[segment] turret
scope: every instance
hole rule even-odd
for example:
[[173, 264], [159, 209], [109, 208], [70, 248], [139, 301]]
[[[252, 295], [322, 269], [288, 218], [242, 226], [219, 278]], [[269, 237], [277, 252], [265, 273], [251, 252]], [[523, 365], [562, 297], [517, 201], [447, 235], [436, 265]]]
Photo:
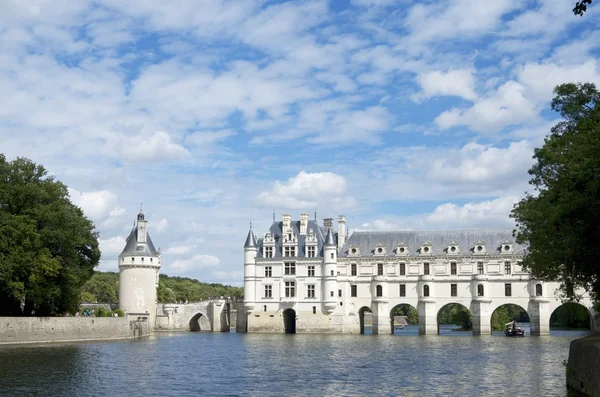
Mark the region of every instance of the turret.
[[147, 231], [147, 222], [141, 209], [137, 216], [137, 221], [126, 240], [126, 246], [118, 257], [119, 273], [119, 308], [128, 314], [139, 315], [148, 315], [151, 326], [153, 328], [156, 312], [156, 291], [161, 263], [160, 251], [156, 250]]
[[324, 244], [323, 251], [324, 256], [323, 273], [324, 282], [322, 284], [323, 309], [325, 313], [330, 314], [334, 312], [337, 305], [335, 292], [337, 285], [337, 279], [336, 275], [337, 265], [337, 248], [332, 229], [328, 229]]
[[253, 312], [255, 305], [255, 294], [256, 270], [255, 259], [257, 255], [257, 244], [251, 226], [244, 245], [244, 307], [247, 311], [248, 314]]

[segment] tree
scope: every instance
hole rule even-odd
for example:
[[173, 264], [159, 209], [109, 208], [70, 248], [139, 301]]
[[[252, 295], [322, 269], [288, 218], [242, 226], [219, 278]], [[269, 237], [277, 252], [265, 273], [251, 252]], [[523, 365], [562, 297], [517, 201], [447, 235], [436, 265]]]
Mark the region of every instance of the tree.
[[587, 10], [587, 6], [592, 4], [592, 0], [580, 0], [582, 1], [577, 1], [577, 2], [572, 12], [576, 15], [583, 16], [583, 15]]
[[588, 291], [594, 301], [600, 298], [600, 107], [600, 94], [593, 83], [581, 84], [562, 84], [555, 88], [552, 109], [560, 113], [564, 120], [553, 127], [543, 146], [534, 151], [535, 163], [528, 173], [532, 176], [530, 183], [537, 191], [537, 195], [528, 194], [516, 205], [511, 214], [516, 222], [515, 236], [517, 242], [527, 247], [522, 265], [537, 279], [560, 282], [564, 298], [578, 300], [578, 287]]
[[41, 316], [54, 315], [77, 311], [80, 298], [81, 286], [92, 276], [94, 267], [98, 264], [100, 257], [97, 235], [92, 222], [86, 218], [80, 208], [70, 202], [66, 186], [48, 175], [44, 167], [22, 157], [10, 162], [6, 161], [5, 155], [0, 155], [0, 316], [33, 315]]

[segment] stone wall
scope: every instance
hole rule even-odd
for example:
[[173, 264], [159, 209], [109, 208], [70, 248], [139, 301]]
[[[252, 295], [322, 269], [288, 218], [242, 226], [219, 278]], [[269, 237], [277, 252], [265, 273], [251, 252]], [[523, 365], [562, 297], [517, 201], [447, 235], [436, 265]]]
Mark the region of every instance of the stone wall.
[[148, 321], [137, 321], [137, 318], [119, 317], [108, 317], [104, 318], [98, 317], [0, 317], [0, 344], [38, 343], [107, 340], [128, 339], [149, 336], [150, 332]]
[[587, 396], [594, 397], [600, 397], [600, 333], [596, 333], [592, 335], [572, 341], [570, 345], [568, 365], [567, 366], [567, 385], [571, 388]]

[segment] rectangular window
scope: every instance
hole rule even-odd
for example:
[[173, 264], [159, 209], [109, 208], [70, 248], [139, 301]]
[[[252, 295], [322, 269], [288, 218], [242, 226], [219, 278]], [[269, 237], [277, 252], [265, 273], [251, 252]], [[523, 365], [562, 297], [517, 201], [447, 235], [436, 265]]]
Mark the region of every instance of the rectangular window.
[[270, 285], [265, 285], [265, 298], [272, 298], [272, 286]]
[[352, 276], [356, 276], [357, 274], [357, 264], [351, 264], [351, 274]]
[[452, 262], [451, 265], [451, 275], [457, 275], [457, 264], [456, 262]]
[[330, 296], [333, 297], [334, 297], [334, 291], [330, 291]]
[[265, 269], [265, 277], [269, 277], [268, 278], [272, 277], [272, 267], [270, 266], [265, 266], [264, 271]]
[[315, 266], [311, 266], [313, 265], [309, 266], [308, 267], [308, 277], [314, 277], [315, 275]]
[[264, 305], [263, 308], [264, 310], [262, 311], [266, 312], [267, 310], [267, 305]]
[[377, 274], [379, 275], [383, 275], [383, 265], [382, 263], [378, 263], [377, 266]]
[[314, 284], [311, 284], [307, 285], [307, 298], [315, 298], [315, 286]]
[[307, 257], [311, 257], [309, 258], [315, 257], [316, 248], [313, 246], [308, 246], [307, 249]]
[[351, 297], [357, 297], [357, 286], [355, 285], [351, 285]]
[[400, 275], [405, 275], [406, 273], [406, 267], [405, 263], [400, 263]]
[[404, 284], [400, 284], [400, 297], [405, 297], [406, 295], [406, 285]]
[[287, 275], [295, 275], [296, 273], [296, 267], [294, 262], [285, 262], [284, 265], [284, 274]]
[[342, 291], [340, 288], [338, 291], [338, 297], [342, 297]]
[[505, 296], [508, 297], [512, 296], [512, 290], [511, 285], [510, 283], [506, 283], [505, 286]]
[[452, 297], [456, 297], [457, 295], [457, 284], [451, 284], [451, 295]]
[[506, 275], [510, 275], [511, 273], [511, 263], [510, 261], [506, 261], [505, 264], [505, 273]]
[[334, 253], [331, 253], [330, 255], [331, 259], [334, 259]]
[[285, 284], [285, 296], [288, 297], [295, 297], [295, 282], [291, 281], [286, 281]]
[[477, 262], [477, 273], [480, 274], [484, 274], [484, 266], [483, 262]]
[[284, 249], [284, 256], [287, 257], [295, 257], [296, 255], [296, 247], [294, 246], [286, 246]]
[[430, 273], [430, 268], [429, 263], [424, 263], [424, 275], [429, 275]]
[[316, 314], [316, 306], [311, 307], [313, 308], [313, 314]]
[[272, 258], [273, 256], [273, 247], [265, 247], [264, 250], [264, 254], [265, 258]]

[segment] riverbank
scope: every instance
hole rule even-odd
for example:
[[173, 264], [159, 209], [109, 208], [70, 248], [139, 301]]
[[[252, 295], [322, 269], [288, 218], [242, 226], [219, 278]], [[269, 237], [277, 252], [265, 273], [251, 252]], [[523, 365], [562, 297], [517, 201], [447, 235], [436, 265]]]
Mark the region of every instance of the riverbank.
[[5, 317], [0, 317], [0, 345], [39, 343], [72, 342], [87, 341], [131, 339], [150, 336], [148, 322], [126, 317]]

